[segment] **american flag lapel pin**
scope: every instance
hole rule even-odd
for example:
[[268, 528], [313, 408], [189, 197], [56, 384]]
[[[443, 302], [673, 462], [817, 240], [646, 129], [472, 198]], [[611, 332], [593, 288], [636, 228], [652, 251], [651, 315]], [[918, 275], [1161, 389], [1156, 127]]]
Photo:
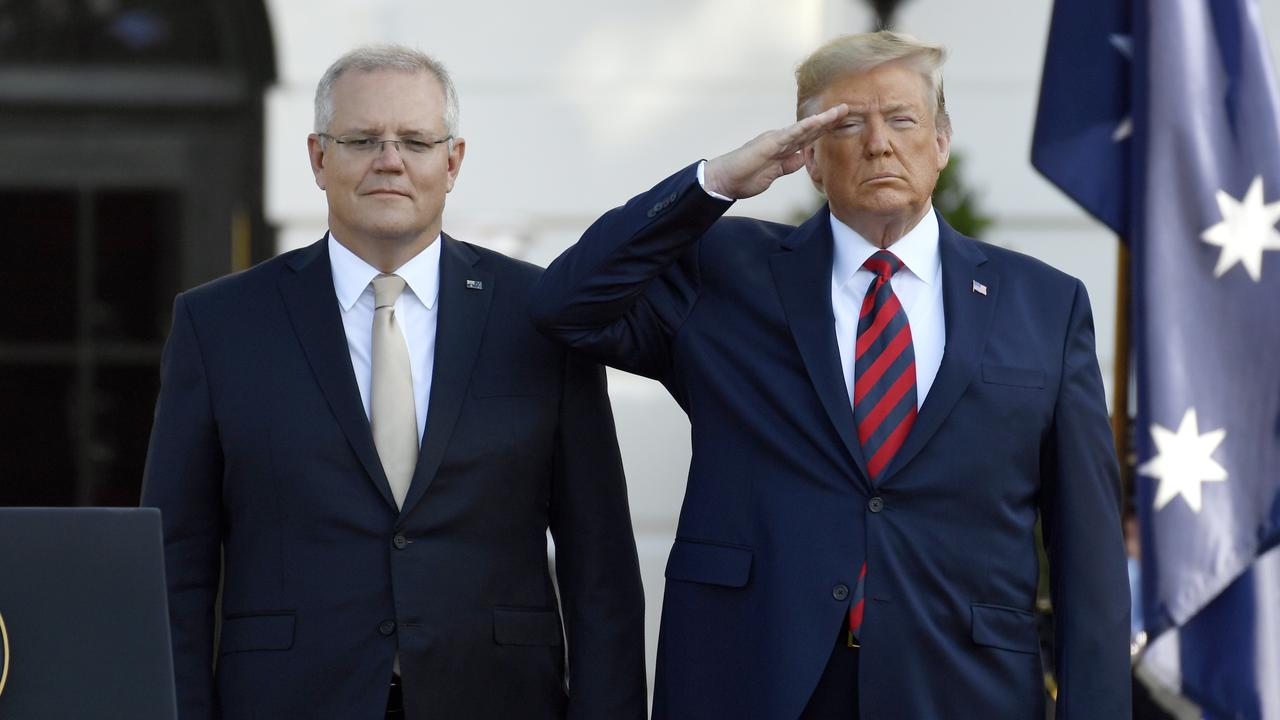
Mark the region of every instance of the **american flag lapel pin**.
[[972, 280], [972, 292], [985, 296], [987, 295], [988, 291], [987, 286], [976, 280]]
[[467, 279], [466, 282], [466, 288], [473, 290], [483, 290], [483, 284], [480, 280]]

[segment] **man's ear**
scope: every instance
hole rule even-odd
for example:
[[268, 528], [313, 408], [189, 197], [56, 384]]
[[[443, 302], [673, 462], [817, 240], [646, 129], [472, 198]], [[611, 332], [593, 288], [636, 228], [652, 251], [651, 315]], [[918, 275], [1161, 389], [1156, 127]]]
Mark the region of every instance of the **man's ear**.
[[447, 170], [448, 176], [446, 192], [450, 192], [453, 188], [460, 170], [465, 154], [466, 143], [464, 138], [459, 137], [453, 139], [449, 148], [447, 161], [448, 165]]
[[941, 172], [947, 165], [949, 161], [949, 157], [951, 137], [950, 133], [944, 132], [938, 132], [936, 136], [937, 149], [938, 171]]
[[823, 186], [821, 170], [818, 164], [816, 157], [815, 143], [812, 143], [801, 151], [804, 158], [805, 167], [814, 186], [820, 191], [824, 191]]
[[327, 151], [321, 138], [317, 134], [313, 133], [308, 136], [307, 141], [308, 152], [311, 166], [316, 183], [319, 188], [324, 190], [326, 186], [325, 177], [325, 163], [327, 159], [326, 155]]
[[813, 182], [813, 186], [818, 188], [818, 192], [824, 192], [822, 185], [822, 168], [818, 168], [818, 152], [813, 147], [818, 144], [816, 140], [799, 153], [804, 156], [804, 168], [809, 174], [809, 179]]

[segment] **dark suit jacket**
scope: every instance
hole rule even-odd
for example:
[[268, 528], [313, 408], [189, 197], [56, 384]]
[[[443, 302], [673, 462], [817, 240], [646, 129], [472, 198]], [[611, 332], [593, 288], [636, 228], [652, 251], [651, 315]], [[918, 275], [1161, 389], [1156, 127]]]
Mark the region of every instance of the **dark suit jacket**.
[[[538, 335], [527, 317], [527, 298], [539, 269], [444, 236], [433, 382], [421, 454], [403, 510], [397, 511], [375, 449], [352, 369], [324, 241], [182, 294], [176, 300], [144, 483], [143, 504], [162, 509], [177, 684], [182, 718], [377, 718], [384, 712], [394, 653], [399, 649], [409, 717], [478, 718], [643, 717], [645, 706], [643, 599], [622, 471], [602, 370]], [[555, 539], [559, 603], [548, 568], [547, 528]], [[220, 569], [224, 574], [216, 645], [214, 612]]]
[[1086, 294], [1081, 283], [1029, 257], [967, 239], [943, 224], [940, 239], [947, 345], [938, 375], [902, 450], [874, 485], [869, 481], [838, 359], [831, 304], [832, 235], [825, 207], [799, 228], [721, 215], [729, 205], [703, 193], [691, 166], [603, 217], [545, 272], [534, 293], [535, 322], [548, 333], [603, 361], [662, 381], [692, 423], [693, 456], [675, 543], [668, 561], [654, 703], [654, 718], [796, 718], [817, 684], [846, 613], [860, 558], [869, 563], [859, 682], [863, 718], [1043, 718], [1044, 688], [1034, 612], [1038, 573], [1033, 526], [1041, 515], [1051, 564], [1061, 720], [1115, 720], [1129, 715], [1128, 590], [1118, 511], [1118, 482]]

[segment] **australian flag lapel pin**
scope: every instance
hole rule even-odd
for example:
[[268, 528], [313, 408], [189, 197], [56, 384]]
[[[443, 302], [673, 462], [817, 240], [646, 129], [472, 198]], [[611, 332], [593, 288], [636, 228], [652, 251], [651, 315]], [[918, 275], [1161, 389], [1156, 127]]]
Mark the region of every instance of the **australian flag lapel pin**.
[[987, 296], [988, 292], [987, 286], [980, 282], [975, 279], [972, 282], [972, 292], [983, 296]]
[[483, 290], [483, 285], [482, 281], [470, 279], [466, 280], [466, 288], [470, 290]]

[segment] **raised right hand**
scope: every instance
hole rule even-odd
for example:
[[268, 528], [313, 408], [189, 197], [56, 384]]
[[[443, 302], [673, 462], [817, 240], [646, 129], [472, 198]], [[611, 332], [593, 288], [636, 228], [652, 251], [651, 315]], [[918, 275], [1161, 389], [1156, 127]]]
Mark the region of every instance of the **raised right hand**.
[[765, 132], [737, 149], [708, 161], [704, 171], [704, 182], [706, 189], [733, 199], [745, 199], [762, 193], [778, 178], [796, 171], [805, 164], [801, 150], [834, 128], [849, 112], [848, 106], [842, 103], [822, 112], [805, 118], [788, 127]]

